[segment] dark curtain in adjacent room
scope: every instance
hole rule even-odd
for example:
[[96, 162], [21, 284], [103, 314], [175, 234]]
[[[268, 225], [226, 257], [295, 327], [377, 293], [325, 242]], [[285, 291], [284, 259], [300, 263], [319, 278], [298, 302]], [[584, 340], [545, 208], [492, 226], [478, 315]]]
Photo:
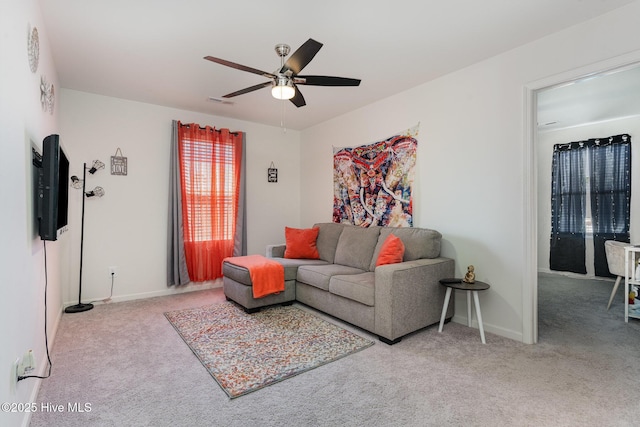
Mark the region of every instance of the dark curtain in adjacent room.
[[590, 140], [585, 144], [588, 148], [590, 161], [589, 165], [591, 212], [593, 230], [595, 275], [607, 277], [612, 276], [608, 268], [604, 246], [605, 240], [613, 240], [625, 242], [630, 242], [630, 232], [631, 162], [631, 137], [625, 133], [607, 138]]
[[596, 276], [611, 277], [608, 267], [604, 246], [606, 240], [629, 242], [631, 182], [631, 137], [627, 134], [554, 145], [552, 168], [552, 189], [551, 194], [552, 226], [550, 250], [550, 270], [565, 271], [586, 274], [585, 247], [587, 205], [590, 209], [590, 214], [594, 246], [594, 268]]
[[587, 153], [583, 143], [554, 144], [552, 167], [551, 210], [552, 217], [550, 249], [550, 270], [565, 271], [586, 274], [585, 257], [585, 211], [586, 207], [585, 160]]

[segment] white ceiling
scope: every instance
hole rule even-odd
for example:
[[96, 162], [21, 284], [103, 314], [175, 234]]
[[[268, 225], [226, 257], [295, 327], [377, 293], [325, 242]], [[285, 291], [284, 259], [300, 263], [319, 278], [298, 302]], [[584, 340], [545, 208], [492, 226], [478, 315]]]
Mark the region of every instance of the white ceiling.
[[[190, 0], [180, 1], [158, 0], [40, 0], [45, 24], [61, 86], [65, 88], [277, 126], [284, 115], [286, 128], [301, 130], [477, 62], [632, 2], [633, 0], [423, 0], [335, 0], [290, 2], [255, 0]], [[265, 81], [263, 77], [229, 68], [202, 59], [209, 55], [270, 72], [279, 68], [280, 61], [274, 50], [276, 43], [287, 43], [294, 50], [310, 37], [325, 45], [301, 74], [329, 75], [362, 79], [360, 87], [301, 87], [308, 105], [297, 109], [291, 102], [274, 100], [267, 88], [233, 98], [233, 104], [222, 104], [208, 100]]]

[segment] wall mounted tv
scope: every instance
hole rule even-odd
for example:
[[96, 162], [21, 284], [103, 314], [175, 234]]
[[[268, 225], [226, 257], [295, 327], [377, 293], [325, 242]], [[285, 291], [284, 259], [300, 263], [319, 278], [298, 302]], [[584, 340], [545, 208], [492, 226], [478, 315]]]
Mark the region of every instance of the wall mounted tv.
[[41, 239], [53, 241], [57, 240], [58, 231], [67, 225], [68, 218], [69, 162], [60, 144], [60, 137], [56, 133], [46, 137], [43, 141], [42, 160], [39, 172], [38, 195], [38, 212], [39, 234]]

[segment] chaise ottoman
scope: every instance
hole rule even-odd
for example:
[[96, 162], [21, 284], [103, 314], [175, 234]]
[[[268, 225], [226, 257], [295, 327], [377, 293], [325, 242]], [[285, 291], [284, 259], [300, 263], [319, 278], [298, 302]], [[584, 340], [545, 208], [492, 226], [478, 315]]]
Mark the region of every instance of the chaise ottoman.
[[253, 285], [250, 273], [246, 267], [235, 264], [226, 259], [223, 263], [223, 288], [226, 299], [235, 302], [244, 308], [245, 312], [250, 313], [258, 311], [262, 307], [278, 304], [289, 305], [293, 303], [295, 299], [295, 280], [287, 280], [285, 268], [285, 290], [276, 294], [272, 294], [259, 298], [253, 298]]

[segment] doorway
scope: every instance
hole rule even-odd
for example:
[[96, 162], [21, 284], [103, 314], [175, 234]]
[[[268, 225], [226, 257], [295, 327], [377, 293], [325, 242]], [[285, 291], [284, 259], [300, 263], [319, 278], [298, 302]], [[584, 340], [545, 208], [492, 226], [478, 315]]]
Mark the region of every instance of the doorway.
[[[640, 51], [541, 80], [525, 86], [525, 125], [524, 176], [525, 248], [525, 259], [523, 277], [523, 343], [536, 343], [538, 339], [538, 274], [541, 249], [539, 244], [545, 225], [540, 223], [545, 219], [538, 211], [542, 200], [539, 185], [539, 174], [547, 172], [541, 170], [537, 152], [540, 135], [539, 122], [548, 128], [569, 128], [590, 122], [610, 120], [614, 117], [595, 119], [586, 118], [581, 120], [577, 113], [573, 119], [567, 116], [560, 120], [549, 119], [546, 110], [539, 108], [539, 99], [553, 98], [554, 108], [561, 112], [563, 105], [569, 105], [568, 99], [562, 99], [570, 92], [580, 93], [582, 88], [578, 85], [605, 79], [607, 77], [626, 72], [640, 73]], [[631, 106], [628, 113], [622, 115], [640, 117], [640, 105], [636, 112]], [[640, 89], [635, 93], [635, 97], [640, 99]], [[621, 113], [616, 113], [615, 117], [619, 117]], [[635, 139], [640, 138], [640, 132]], [[632, 229], [632, 242], [634, 238]]]

